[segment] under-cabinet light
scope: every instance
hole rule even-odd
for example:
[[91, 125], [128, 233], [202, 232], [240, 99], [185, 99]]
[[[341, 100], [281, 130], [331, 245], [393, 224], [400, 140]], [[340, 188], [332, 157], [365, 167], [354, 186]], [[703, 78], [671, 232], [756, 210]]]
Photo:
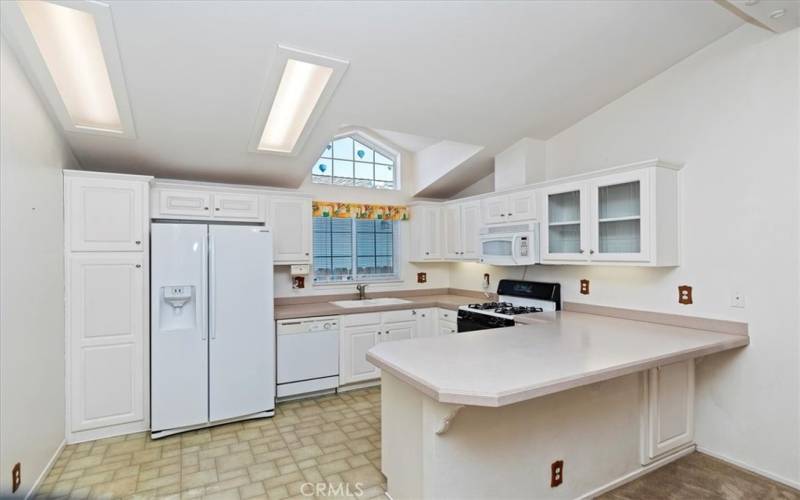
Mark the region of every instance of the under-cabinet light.
[[124, 133], [94, 17], [91, 13], [43, 1], [18, 2], [20, 8], [67, 111], [75, 127], [118, 133]]
[[287, 59], [282, 76], [257, 149], [287, 153], [293, 150], [330, 78], [333, 73], [333, 68], [293, 59]]

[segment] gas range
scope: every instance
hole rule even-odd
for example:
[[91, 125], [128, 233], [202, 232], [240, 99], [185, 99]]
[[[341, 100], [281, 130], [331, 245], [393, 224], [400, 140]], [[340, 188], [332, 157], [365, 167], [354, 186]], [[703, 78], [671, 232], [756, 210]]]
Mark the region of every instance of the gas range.
[[509, 327], [515, 324], [514, 315], [560, 310], [560, 283], [547, 283], [512, 280], [501, 280], [498, 286], [499, 301], [464, 305], [459, 307], [458, 316], [458, 331], [462, 332], [493, 328]]

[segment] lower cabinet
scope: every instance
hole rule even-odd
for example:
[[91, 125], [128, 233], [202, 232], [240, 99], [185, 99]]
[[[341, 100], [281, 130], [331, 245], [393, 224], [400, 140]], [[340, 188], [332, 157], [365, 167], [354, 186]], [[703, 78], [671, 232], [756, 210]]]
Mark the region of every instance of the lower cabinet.
[[424, 308], [382, 312], [342, 315], [341, 321], [339, 383], [342, 385], [373, 380], [380, 377], [380, 370], [366, 360], [367, 351], [378, 343], [422, 337], [431, 337], [443, 334], [456, 333], [455, 311], [435, 308]]
[[82, 441], [146, 428], [148, 388], [147, 376], [148, 356], [146, 340], [147, 316], [147, 274], [145, 255], [141, 252], [124, 252], [90, 253], [69, 254], [67, 261], [67, 364], [68, 442]]
[[379, 342], [380, 324], [369, 326], [345, 327], [341, 330], [340, 349], [339, 383], [342, 385], [374, 379], [380, 377], [380, 370], [366, 360], [366, 352]]
[[438, 327], [439, 335], [441, 335], [457, 333], [457, 312], [455, 311], [440, 308], [438, 311]]
[[427, 308], [425, 309], [420, 309], [414, 310], [416, 314], [416, 323], [417, 337], [432, 337], [437, 335], [438, 328], [437, 313], [437, 308]]
[[644, 374], [642, 406], [641, 460], [644, 465], [694, 442], [694, 359], [653, 368]]

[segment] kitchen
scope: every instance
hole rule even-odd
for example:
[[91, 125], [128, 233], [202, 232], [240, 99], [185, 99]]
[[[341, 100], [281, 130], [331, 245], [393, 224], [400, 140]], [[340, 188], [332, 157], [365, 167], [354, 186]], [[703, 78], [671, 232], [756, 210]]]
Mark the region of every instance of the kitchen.
[[2, 337], [0, 372], [0, 494], [25, 497], [424, 498], [797, 498], [800, 482], [800, 278], [798, 4], [763, 0], [750, 2], [432, 2], [423, 4], [340, 2], [3, 2], [1, 47]]

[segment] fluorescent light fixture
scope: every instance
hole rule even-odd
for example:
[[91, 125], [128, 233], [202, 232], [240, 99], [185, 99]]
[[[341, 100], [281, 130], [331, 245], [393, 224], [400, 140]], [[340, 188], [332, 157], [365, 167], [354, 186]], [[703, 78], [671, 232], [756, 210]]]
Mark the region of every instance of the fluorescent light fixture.
[[286, 63], [278, 89], [259, 143], [259, 150], [274, 151], [288, 153], [292, 151], [333, 72], [333, 68], [318, 65], [289, 58]]
[[254, 134], [250, 142], [250, 151], [286, 155], [296, 154], [302, 147], [304, 142], [336, 88], [349, 62], [278, 45], [275, 58], [270, 69], [265, 93], [262, 99]]
[[122, 133], [123, 129], [93, 14], [45, 1], [27, 1], [18, 3], [63, 102], [75, 126]]
[[0, 1], [0, 22], [3, 34], [16, 53], [31, 82], [44, 101], [48, 104], [53, 116], [67, 132], [133, 139], [136, 134], [110, 7], [99, 0]]

